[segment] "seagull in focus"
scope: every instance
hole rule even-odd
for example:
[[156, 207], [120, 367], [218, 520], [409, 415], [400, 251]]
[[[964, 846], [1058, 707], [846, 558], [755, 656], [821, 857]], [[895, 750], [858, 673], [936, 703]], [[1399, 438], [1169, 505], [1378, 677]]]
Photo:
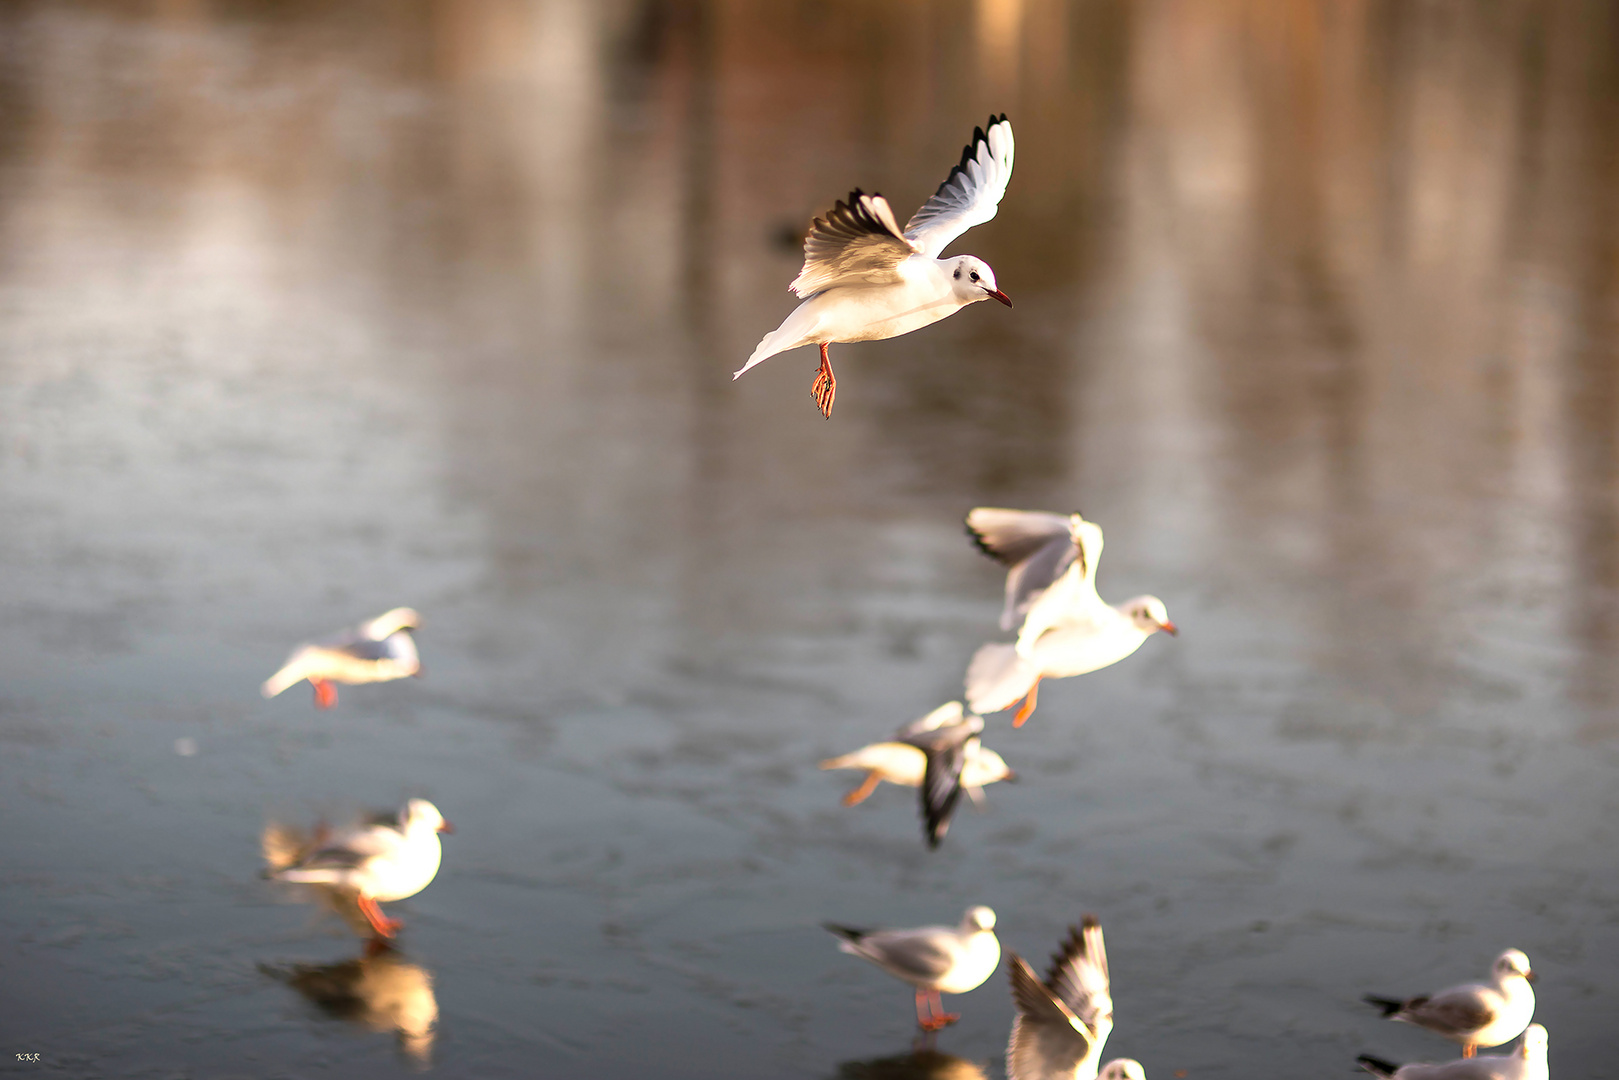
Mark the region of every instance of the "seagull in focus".
[[435, 878], [442, 855], [438, 833], [454, 830], [430, 801], [413, 797], [402, 806], [396, 823], [372, 823], [321, 843], [290, 865], [270, 868], [265, 876], [278, 881], [329, 886], [355, 893], [360, 909], [379, 938], [391, 938], [402, 924], [383, 915], [378, 903], [401, 900], [417, 894]]
[[974, 713], [989, 714], [1022, 702], [1012, 724], [1019, 728], [1036, 708], [1040, 680], [1083, 675], [1115, 663], [1134, 653], [1153, 632], [1179, 633], [1160, 599], [1141, 595], [1117, 606], [1102, 602], [1095, 589], [1096, 568], [1103, 546], [1102, 530], [1076, 513], [1067, 516], [1047, 512], [978, 507], [968, 513], [965, 527], [982, 552], [1007, 566], [1006, 598], [1000, 625], [1003, 630], [1018, 630], [1015, 644], [987, 643], [976, 652], [965, 675], [967, 703]]
[[1532, 1021], [1535, 1009], [1534, 974], [1527, 956], [1518, 949], [1507, 949], [1493, 962], [1489, 981], [1459, 985], [1431, 994], [1401, 1000], [1365, 995], [1364, 1000], [1382, 1010], [1385, 1018], [1411, 1023], [1463, 1045], [1463, 1059], [1473, 1057], [1478, 1047], [1494, 1047], [1517, 1037]]
[[[842, 798], [843, 806], [854, 806], [866, 799], [882, 781], [922, 789], [923, 816], [931, 843], [935, 846], [944, 833], [958, 794], [964, 792], [979, 808], [984, 805], [982, 789], [986, 784], [1018, 778], [998, 753], [983, 746], [977, 734], [982, 731], [982, 718], [965, 713], [960, 702], [951, 702], [900, 728], [893, 738], [820, 763], [820, 769], [861, 769], [867, 773], [861, 784]], [[932, 767], [934, 783], [923, 785]], [[952, 745], [959, 746], [959, 770]]]
[[1438, 1064], [1408, 1064], [1400, 1066], [1366, 1054], [1357, 1059], [1365, 1070], [1385, 1080], [1548, 1080], [1549, 1072], [1547, 1059], [1548, 1035], [1546, 1028], [1539, 1024], [1531, 1024], [1524, 1030], [1523, 1043], [1513, 1052], [1506, 1055], [1480, 1055]]
[[818, 343], [821, 360], [811, 391], [824, 417], [830, 417], [837, 386], [828, 355], [829, 343], [889, 339], [933, 324], [971, 303], [993, 298], [1011, 308], [1011, 299], [998, 288], [992, 268], [972, 255], [938, 258], [947, 245], [971, 227], [994, 219], [1012, 173], [1014, 150], [1012, 128], [1004, 115], [991, 116], [986, 128], [976, 128], [959, 164], [901, 231], [889, 203], [879, 194], [866, 195], [857, 188], [823, 218], [815, 217], [804, 244], [805, 262], [789, 289], [803, 300], [778, 328], [765, 336], [733, 379], [775, 354]]
[[[1072, 927], [1059, 952], [1053, 955], [1047, 979], [1041, 981], [1030, 966], [1015, 953], [1010, 954], [1010, 972], [1013, 997], [1017, 1010], [1006, 1054], [1007, 1080], [1097, 1080], [1101, 1054], [1114, 1023], [1109, 974], [1102, 931], [1095, 916], [1085, 915], [1081, 927]], [[1101, 1080], [1145, 1080], [1143, 1067], [1133, 1059], [1112, 1059], [1100, 1073]]]
[[388, 681], [421, 674], [421, 665], [412, 633], [421, 623], [420, 615], [411, 608], [401, 606], [320, 642], [300, 645], [289, 656], [282, 667], [260, 687], [264, 698], [272, 698], [298, 682], [307, 679], [313, 688], [317, 707], [324, 709], [337, 704], [337, 692], [333, 683], [357, 684]]
[[931, 1033], [959, 1020], [959, 1015], [944, 1013], [940, 993], [960, 994], [973, 990], [987, 980], [999, 963], [1000, 945], [994, 934], [995, 914], [988, 906], [969, 907], [958, 927], [933, 926], [914, 929], [865, 931], [825, 922], [824, 927], [840, 938], [839, 950], [866, 959], [893, 976], [914, 986], [918, 1026]]

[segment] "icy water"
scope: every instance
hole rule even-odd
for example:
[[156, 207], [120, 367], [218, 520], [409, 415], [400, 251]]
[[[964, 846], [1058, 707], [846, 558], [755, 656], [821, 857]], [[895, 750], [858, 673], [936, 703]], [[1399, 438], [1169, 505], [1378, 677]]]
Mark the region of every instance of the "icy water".
[[[103, 1077], [653, 1077], [998, 1077], [1012, 1011], [1003, 971], [952, 1005], [964, 1018], [915, 1059], [909, 989], [836, 950], [819, 921], [916, 926], [993, 905], [1003, 946], [1040, 962], [1084, 911], [1105, 924], [1118, 1018], [1108, 1053], [1138, 1057], [1153, 1079], [1348, 1076], [1356, 1053], [1443, 1060], [1450, 1044], [1373, 1016], [1361, 993], [1413, 993], [1480, 976], [1503, 947], [1528, 951], [1558, 1080], [1609, 1076], [1619, 954], [1619, 15], [1597, 4], [849, 2], [13, 3], [0, 16], [0, 1073]], [[956, 696], [967, 657], [996, 631], [1002, 576], [961, 533], [973, 504], [1082, 510], [1106, 529], [1102, 595], [1159, 594], [1182, 629], [1104, 673], [1047, 685], [1027, 727], [993, 718], [985, 739], [1022, 774], [925, 851], [911, 792], [888, 787], [854, 810], [837, 802], [854, 779], [815, 767]], [[902, 340], [834, 348], [841, 393], [829, 423], [810, 402], [811, 351], [775, 358], [734, 384], [729, 374], [791, 307], [795, 230], [857, 183], [910, 213], [993, 109], [1017, 126], [1017, 169], [1000, 216], [951, 247], [989, 260], [1017, 308], [981, 304]], [[344, 922], [257, 878], [263, 824], [335, 816], [425, 794], [455, 823], [436, 882], [391, 912], [407, 922], [398, 954], [368, 959]], [[423, 611], [424, 680], [342, 690], [338, 709], [317, 713], [303, 685], [268, 703], [256, 691], [292, 645], [402, 603]]]

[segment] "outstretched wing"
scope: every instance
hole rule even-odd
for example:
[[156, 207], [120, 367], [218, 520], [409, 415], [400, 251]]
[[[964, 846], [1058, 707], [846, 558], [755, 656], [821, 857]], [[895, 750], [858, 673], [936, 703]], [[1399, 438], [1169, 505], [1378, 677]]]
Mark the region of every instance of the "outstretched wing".
[[888, 203], [881, 195], [866, 195], [857, 189], [851, 193], [847, 202], [839, 201], [824, 218], [815, 217], [804, 244], [805, 260], [802, 270], [789, 287], [795, 294], [804, 298], [833, 286], [854, 284], [879, 285], [900, 281], [897, 265], [918, 250], [900, 233]]
[[1100, 530], [1088, 522], [1074, 523], [1078, 515], [1067, 516], [1047, 512], [978, 507], [967, 513], [966, 528], [981, 551], [1009, 567], [1001, 628], [1010, 631], [1018, 626], [1042, 594], [1077, 562], [1083, 578], [1093, 582], [1095, 559], [1100, 547]]
[[1021, 957], [1011, 953], [1009, 966], [1014, 1000], [1018, 1013], [1013, 1025], [1006, 1055], [1007, 1080], [1051, 1080], [1055, 1077], [1072, 1077], [1085, 1058], [1099, 1056], [1101, 1047], [1095, 1044], [1088, 1030], [1036, 975]]
[[981, 717], [971, 716], [959, 722], [928, 731], [918, 732], [901, 740], [922, 750], [926, 759], [923, 782], [920, 786], [920, 807], [924, 823], [924, 833], [931, 848], [936, 848], [948, 830], [950, 821], [962, 792], [961, 775], [966, 760], [968, 744], [982, 731], [984, 724]]
[[1071, 927], [1069, 936], [1058, 953], [1053, 956], [1046, 983], [1064, 1005], [1094, 1033], [1100, 1032], [1104, 1024], [1111, 1029], [1113, 1007], [1110, 992], [1110, 980], [1102, 930], [1095, 916], [1086, 914], [1079, 928]]
[[986, 129], [975, 128], [972, 141], [964, 148], [961, 161], [937, 190], [907, 223], [904, 234], [922, 253], [935, 258], [950, 242], [970, 228], [993, 219], [1005, 193], [1013, 167], [1014, 143], [1011, 126], [1004, 114], [990, 117]]

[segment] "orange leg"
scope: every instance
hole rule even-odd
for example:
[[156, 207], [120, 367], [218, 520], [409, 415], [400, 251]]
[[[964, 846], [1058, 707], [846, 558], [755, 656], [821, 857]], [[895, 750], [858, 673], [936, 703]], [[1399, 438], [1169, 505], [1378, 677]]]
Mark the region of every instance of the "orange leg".
[[1476, 1044], [1470, 1043], [1463, 1044], [1463, 1058], [1472, 1058], [1475, 1056], [1477, 1047]]
[[842, 800], [842, 806], [854, 806], [864, 801], [877, 787], [881, 779], [878, 773], [874, 770], [869, 772], [861, 785], [844, 796]]
[[376, 901], [368, 896], [361, 894], [357, 897], [360, 910], [380, 938], [391, 938], [403, 926], [401, 922], [387, 918], [382, 912]]
[[822, 412], [824, 417], [829, 418], [832, 410], [836, 392], [836, 381], [828, 356], [828, 343], [819, 343], [821, 355], [820, 366], [812, 387], [812, 393], [817, 405]]
[[[959, 1014], [951, 1014], [944, 1012], [939, 992], [935, 990], [922, 991], [918, 989], [917, 994], [919, 1026], [926, 1032], [935, 1032], [960, 1020]], [[923, 1015], [923, 1004], [925, 1000], [926, 1006], [926, 1016]]]
[[312, 677], [309, 680], [314, 690], [314, 698], [316, 706], [321, 709], [330, 709], [337, 703], [338, 696], [334, 685], [328, 681]]
[[1021, 727], [1033, 713], [1037, 706], [1037, 700], [1038, 688], [1041, 677], [1037, 676], [1025, 697], [1022, 705], [1014, 716], [1013, 727]]

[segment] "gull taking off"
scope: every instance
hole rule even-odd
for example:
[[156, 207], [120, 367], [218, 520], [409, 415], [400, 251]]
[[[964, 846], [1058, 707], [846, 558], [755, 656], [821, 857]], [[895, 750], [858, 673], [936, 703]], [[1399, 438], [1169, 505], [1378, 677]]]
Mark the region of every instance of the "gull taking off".
[[977, 906], [968, 909], [959, 927], [934, 926], [914, 929], [865, 931], [825, 922], [824, 927], [841, 938], [839, 950], [868, 960], [891, 975], [914, 986], [918, 1025], [925, 1031], [936, 1031], [957, 1021], [960, 1015], [943, 1013], [940, 992], [960, 994], [977, 988], [993, 973], [1000, 960], [1000, 944], [992, 931], [997, 917], [989, 907]]
[[[1085, 915], [1081, 927], [1071, 927], [1069, 936], [1053, 959], [1046, 979], [1041, 981], [1030, 966], [1014, 952], [1009, 959], [1013, 997], [1017, 1010], [1006, 1054], [1007, 1080], [1097, 1080], [1101, 1053], [1114, 1024], [1108, 967], [1101, 927], [1093, 915]], [[1132, 1059], [1113, 1059], [1101, 1073], [1102, 1080], [1145, 1080], [1141, 1065]]]
[[388, 681], [420, 674], [421, 666], [411, 631], [420, 625], [421, 618], [413, 609], [400, 607], [320, 642], [300, 645], [288, 658], [281, 669], [262, 685], [261, 692], [265, 698], [274, 697], [298, 682], [307, 679], [313, 688], [317, 707], [324, 709], [337, 704], [337, 694], [334, 683], [357, 684]]
[[[1414, 1024], [1463, 1045], [1463, 1058], [1471, 1058], [1478, 1047], [1495, 1047], [1520, 1035], [1534, 1018], [1535, 998], [1531, 984], [1535, 978], [1526, 954], [1516, 949], [1507, 949], [1493, 962], [1490, 982], [1464, 984], [1402, 1001], [1368, 995], [1363, 1000], [1383, 1010], [1384, 1017]], [[1544, 1034], [1543, 1030], [1541, 1055], [1544, 1062]]]
[[823, 415], [829, 418], [837, 389], [828, 354], [829, 343], [879, 340], [898, 336], [937, 322], [970, 303], [992, 298], [1011, 308], [1013, 302], [998, 288], [992, 269], [971, 255], [937, 258], [948, 244], [971, 227], [994, 219], [1012, 172], [1014, 152], [1013, 132], [1004, 114], [990, 119], [986, 129], [976, 128], [958, 166], [900, 231], [887, 200], [878, 194], [866, 195], [856, 188], [845, 202], [839, 200], [825, 218], [815, 218], [804, 243], [805, 262], [789, 289], [803, 300], [778, 329], [765, 336], [733, 379], [773, 355], [810, 344], [819, 344], [821, 361], [811, 392]]
[[1531, 1024], [1525, 1030], [1522, 1044], [1513, 1053], [1505, 1055], [1481, 1055], [1438, 1064], [1409, 1064], [1401, 1066], [1367, 1055], [1360, 1056], [1358, 1061], [1365, 1070], [1385, 1080], [1548, 1080], [1549, 1074], [1547, 1058], [1548, 1034], [1543, 1025]]
[[383, 915], [378, 904], [409, 898], [424, 889], [435, 877], [441, 861], [441, 845], [437, 834], [454, 830], [430, 801], [413, 797], [399, 811], [397, 824], [376, 823], [351, 831], [317, 847], [293, 865], [267, 871], [265, 876], [284, 882], [324, 885], [354, 892], [362, 912], [379, 938], [391, 938], [402, 924]]
[[[843, 797], [843, 806], [854, 806], [867, 799], [882, 781], [904, 786], [920, 787], [926, 774], [927, 754], [914, 740], [919, 736], [961, 723], [968, 717], [960, 702], [951, 702], [899, 728], [891, 740], [870, 744], [853, 752], [819, 762], [820, 769], [858, 769], [867, 772], [862, 783]], [[975, 804], [982, 805], [982, 787], [993, 782], [1017, 779], [999, 754], [975, 741], [968, 747], [960, 776], [961, 787]]]
[[1102, 529], [1079, 515], [980, 507], [968, 513], [965, 527], [982, 552], [1009, 567], [1001, 629], [1019, 631], [1015, 644], [985, 644], [975, 654], [966, 673], [967, 705], [976, 713], [989, 714], [1023, 701], [1012, 724], [1020, 727], [1035, 710], [1040, 679], [1078, 676], [1106, 667], [1134, 653], [1153, 632], [1178, 633], [1160, 599], [1144, 595], [1115, 606], [1100, 600], [1095, 588], [1096, 567], [1103, 547]]

